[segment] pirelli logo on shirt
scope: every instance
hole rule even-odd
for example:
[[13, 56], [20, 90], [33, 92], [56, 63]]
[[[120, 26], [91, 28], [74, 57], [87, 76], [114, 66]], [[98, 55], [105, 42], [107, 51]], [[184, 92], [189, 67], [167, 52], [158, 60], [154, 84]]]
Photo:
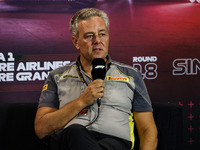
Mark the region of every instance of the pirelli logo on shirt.
[[48, 84], [45, 84], [42, 89], [42, 92], [46, 90], [47, 90], [48, 86]]
[[122, 81], [129, 82], [129, 78], [121, 77], [115, 77], [107, 76], [107, 81]]

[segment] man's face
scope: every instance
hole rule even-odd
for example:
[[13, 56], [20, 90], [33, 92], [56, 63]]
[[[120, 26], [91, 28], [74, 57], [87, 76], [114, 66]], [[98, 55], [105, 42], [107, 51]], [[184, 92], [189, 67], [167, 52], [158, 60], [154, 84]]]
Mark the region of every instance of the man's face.
[[81, 60], [81, 62], [91, 63], [93, 59], [97, 58], [101, 58], [105, 59], [108, 53], [109, 39], [109, 34], [105, 23], [100, 17], [96, 17], [96, 16], [79, 22], [78, 31], [78, 38], [74, 37], [72, 38], [74, 43], [76, 47], [80, 52]]

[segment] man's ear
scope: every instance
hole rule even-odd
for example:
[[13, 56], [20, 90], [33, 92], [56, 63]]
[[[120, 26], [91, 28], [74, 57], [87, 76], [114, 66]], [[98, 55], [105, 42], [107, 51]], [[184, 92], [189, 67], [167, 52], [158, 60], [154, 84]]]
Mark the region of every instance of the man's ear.
[[81, 49], [80, 48], [78, 42], [78, 38], [74, 36], [72, 36], [72, 41], [77, 50]]

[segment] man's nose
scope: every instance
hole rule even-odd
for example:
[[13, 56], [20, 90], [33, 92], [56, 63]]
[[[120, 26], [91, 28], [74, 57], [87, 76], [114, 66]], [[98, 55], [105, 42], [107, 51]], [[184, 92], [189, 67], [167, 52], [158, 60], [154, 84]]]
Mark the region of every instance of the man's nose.
[[101, 42], [101, 40], [99, 36], [100, 35], [96, 35], [94, 38], [94, 44], [97, 44]]

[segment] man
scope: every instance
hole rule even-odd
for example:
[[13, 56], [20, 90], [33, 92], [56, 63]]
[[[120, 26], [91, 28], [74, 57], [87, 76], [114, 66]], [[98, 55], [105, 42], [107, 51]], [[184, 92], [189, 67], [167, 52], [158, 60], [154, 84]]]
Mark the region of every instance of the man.
[[[35, 129], [37, 136], [41, 139], [50, 135], [54, 140], [54, 145], [56, 142], [58, 147], [54, 149], [78, 150], [80, 149], [89, 150], [129, 150], [133, 148], [134, 144], [134, 140], [133, 127], [135, 122], [140, 138], [140, 150], [155, 150], [157, 145], [157, 130], [153, 119], [151, 103], [145, 86], [140, 73], [132, 67], [111, 60], [110, 56], [108, 55], [109, 39], [109, 23], [107, 15], [103, 11], [92, 8], [79, 10], [71, 19], [70, 26], [72, 34], [72, 41], [76, 48], [80, 51], [80, 55], [77, 60], [77, 61], [57, 69], [51, 72], [46, 81], [41, 94], [39, 105], [35, 121]], [[94, 80], [92, 79], [91, 68], [92, 61], [97, 58], [102, 58], [106, 63], [107, 70], [105, 80], [99, 79]], [[98, 108], [97, 101], [101, 97], [101, 104]]]

